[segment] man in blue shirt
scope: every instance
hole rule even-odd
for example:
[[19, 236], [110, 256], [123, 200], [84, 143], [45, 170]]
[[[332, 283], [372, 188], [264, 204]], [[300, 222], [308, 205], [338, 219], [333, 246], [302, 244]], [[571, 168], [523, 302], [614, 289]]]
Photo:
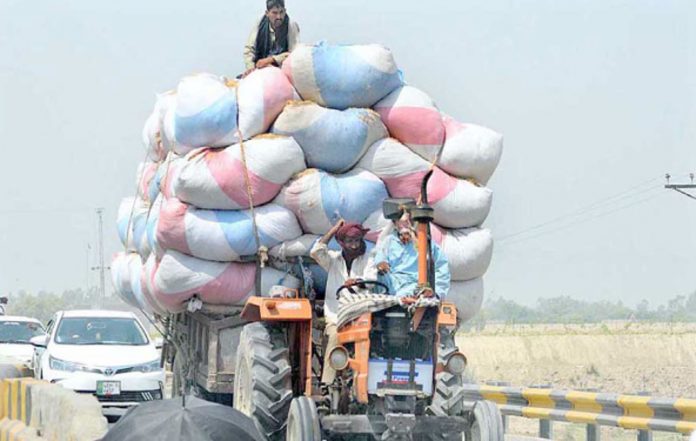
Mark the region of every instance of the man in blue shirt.
[[[413, 296], [421, 292], [426, 296], [433, 295], [433, 287], [418, 287], [418, 252], [414, 232], [409, 218], [405, 217], [395, 223], [394, 231], [385, 237], [377, 246], [377, 252], [374, 259], [377, 264], [377, 268], [381, 276], [380, 280], [386, 283], [390, 288], [390, 292], [397, 296]], [[447, 258], [437, 244], [431, 241], [432, 257], [434, 261], [435, 273], [435, 281], [434, 294], [442, 300], [446, 298], [449, 290], [451, 277]]]

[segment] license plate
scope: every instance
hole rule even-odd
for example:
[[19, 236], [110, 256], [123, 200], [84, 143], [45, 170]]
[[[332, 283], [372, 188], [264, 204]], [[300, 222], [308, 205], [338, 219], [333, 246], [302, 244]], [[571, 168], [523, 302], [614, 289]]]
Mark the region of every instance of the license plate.
[[120, 395], [121, 391], [121, 381], [97, 381], [96, 395], [101, 396], [107, 396]]

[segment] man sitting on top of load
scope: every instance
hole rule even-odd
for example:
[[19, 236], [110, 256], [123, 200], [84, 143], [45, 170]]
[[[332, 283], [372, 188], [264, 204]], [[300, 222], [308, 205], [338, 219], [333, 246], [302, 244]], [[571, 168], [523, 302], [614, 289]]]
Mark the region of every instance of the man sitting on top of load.
[[[406, 214], [394, 223], [394, 228], [379, 240], [374, 260], [377, 264], [377, 269], [380, 275], [380, 280], [388, 286], [392, 294], [399, 296], [413, 296], [422, 295], [428, 297], [433, 297], [433, 288], [428, 286], [418, 287], [418, 251], [416, 242], [414, 238], [414, 232], [409, 215]], [[449, 291], [451, 276], [447, 259], [441, 249], [435, 242], [431, 240], [432, 257], [435, 264], [435, 293], [438, 298], [445, 299]]]
[[[326, 323], [324, 332], [328, 339], [326, 354], [328, 355], [337, 344], [337, 325], [338, 303], [336, 292], [342, 285], [351, 286], [358, 284], [360, 280], [376, 280], [377, 273], [370, 254], [366, 252], [366, 245], [364, 237], [368, 230], [356, 223], [347, 223], [341, 219], [333, 226], [331, 230], [315, 243], [311, 250], [310, 255], [328, 274], [325, 293], [324, 314]], [[332, 383], [335, 377], [335, 372], [326, 361], [321, 381], [326, 384]], [[328, 244], [334, 236], [341, 247], [342, 251], [332, 251], [328, 249]]]
[[254, 70], [272, 66], [280, 66], [299, 42], [299, 26], [286, 14], [284, 0], [266, 0], [266, 11], [250, 34], [244, 50], [245, 76]]

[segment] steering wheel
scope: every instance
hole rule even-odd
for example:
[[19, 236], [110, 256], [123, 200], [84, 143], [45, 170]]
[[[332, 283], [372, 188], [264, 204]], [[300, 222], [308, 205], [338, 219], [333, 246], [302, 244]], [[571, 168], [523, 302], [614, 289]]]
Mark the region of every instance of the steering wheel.
[[336, 298], [340, 300], [340, 294], [342, 290], [347, 289], [353, 294], [356, 292], [351, 288], [354, 286], [362, 287], [363, 288], [367, 285], [378, 286], [384, 289], [385, 294], [389, 294], [389, 289], [387, 285], [381, 282], [374, 280], [361, 280], [353, 285], [349, 286], [345, 284], [338, 288], [336, 292]]

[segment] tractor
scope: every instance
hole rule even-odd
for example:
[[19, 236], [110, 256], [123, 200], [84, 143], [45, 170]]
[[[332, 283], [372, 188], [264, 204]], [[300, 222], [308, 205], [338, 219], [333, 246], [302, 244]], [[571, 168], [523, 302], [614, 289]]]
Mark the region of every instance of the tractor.
[[[456, 307], [433, 296], [423, 297], [407, 293], [390, 293], [384, 283], [366, 280], [361, 282], [359, 291], [344, 285], [335, 293], [325, 294], [339, 296], [338, 345], [327, 354], [323, 333], [320, 303], [295, 290], [285, 289], [270, 297], [251, 297], [242, 311], [242, 318], [248, 322], [242, 330], [236, 359], [234, 385], [234, 407], [253, 419], [260, 430], [270, 440], [307, 441], [332, 440], [443, 440], [502, 441], [505, 435], [499, 408], [490, 401], [467, 402], [463, 399], [462, 388], [467, 361], [454, 342], [458, 324]], [[429, 173], [423, 179], [420, 199], [386, 199], [382, 210], [387, 219], [394, 220], [408, 212], [417, 226], [418, 270], [418, 285], [435, 287], [430, 242], [430, 225], [434, 210], [428, 205], [426, 189]], [[322, 384], [320, 379], [325, 358], [337, 374], [332, 384]]]

